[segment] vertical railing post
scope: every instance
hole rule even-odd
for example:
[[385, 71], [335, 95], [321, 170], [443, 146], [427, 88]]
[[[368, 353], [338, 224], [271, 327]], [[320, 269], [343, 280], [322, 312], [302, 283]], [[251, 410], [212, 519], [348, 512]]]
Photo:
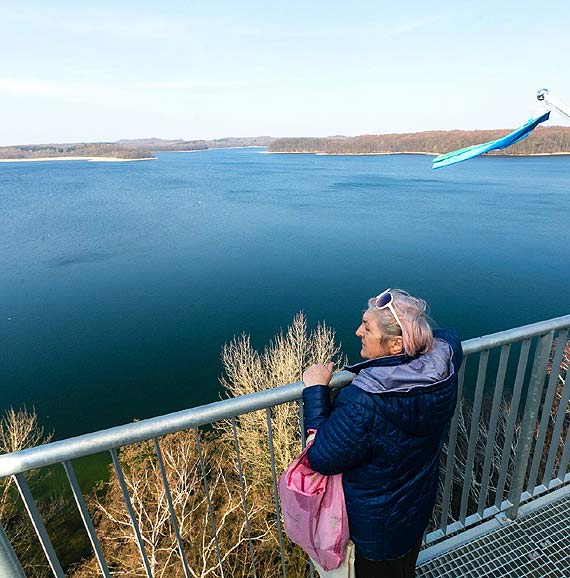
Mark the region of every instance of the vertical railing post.
[[63, 465], [65, 471], [81, 517], [82, 519], [100, 568], [104, 578], [111, 578], [104, 555], [95, 530], [93, 522], [90, 516], [86, 505], [78, 482], [72, 465], [70, 461], [65, 461]]
[[551, 442], [543, 476], [542, 483], [545, 487], [549, 487], [552, 481], [554, 467], [560, 444], [565, 442], [561, 439], [566, 417], [566, 409], [570, 400], [570, 372], [568, 372], [560, 396], [556, 418], [551, 438]]
[[[534, 454], [531, 466], [527, 487], [527, 491], [532, 494], [536, 488], [539, 468], [543, 458], [544, 448], [549, 423], [553, 418], [554, 399], [557, 388], [568, 332], [568, 329], [559, 333], [553, 360], [551, 365], [550, 376], [548, 381], [547, 392], [544, 400], [541, 419], [539, 427], [539, 434], [534, 447]], [[551, 444], [558, 446], [558, 438], [551, 437]]]
[[[304, 409], [303, 400], [301, 397], [298, 401], [299, 418], [300, 422], [301, 441], [303, 450], [306, 446], [306, 433], [305, 428]], [[314, 566], [313, 562], [309, 556], [309, 574], [310, 578], [314, 578]]]
[[65, 575], [43, 522], [39, 511], [23, 473], [14, 474], [13, 478], [38, 538], [41, 546], [55, 578], [65, 578]]
[[449, 512], [451, 508], [451, 502], [453, 487], [453, 472], [457, 439], [458, 422], [463, 398], [463, 389], [466, 363], [468, 358], [465, 357], [459, 373], [456, 408], [452, 419], [447, 446], [447, 453], [443, 499], [441, 516], [440, 521], [440, 529], [444, 534], [447, 530]]
[[468, 442], [468, 447], [462, 493], [460, 507], [459, 521], [464, 524], [468, 512], [470, 492], [474, 475], [477, 440], [479, 435], [479, 422], [482, 406], [483, 392], [485, 384], [489, 353], [489, 350], [483, 350], [480, 355], [474, 398]]
[[201, 447], [199, 430], [195, 427], [194, 431], [195, 437], [195, 443], [199, 460], [202, 478], [202, 483], [206, 500], [208, 517], [212, 530], [218, 564], [220, 571], [221, 577], [224, 578], [224, 572], [222, 562], [222, 557], [220, 547], [216, 522], [210, 495], [208, 480], [208, 475]]
[[508, 499], [512, 505], [508, 510], [508, 517], [512, 519], [516, 518], [522, 494], [536, 427], [537, 417], [545, 382], [546, 371], [553, 340], [553, 331], [539, 337], [530, 379], [521, 431], [516, 450], [516, 462]]
[[[516, 423], [519, 412], [519, 407], [521, 399], [524, 379], [526, 372], [531, 343], [531, 339], [525, 339], [521, 344], [515, 379], [505, 431], [505, 437], [503, 445], [503, 453], [500, 464], [499, 475], [496, 491], [495, 506], [500, 509], [502, 508], [503, 498], [509, 470], [513, 441], [515, 438]], [[512, 477], [509, 481], [509, 491], [511, 482]]]
[[166, 498], [171, 519], [171, 523], [175, 534], [181, 561], [184, 570], [185, 578], [190, 578], [190, 573], [185, 556], [183, 544], [172, 498], [172, 496], [164, 462], [158, 439], [155, 437], [153, 440], [158, 463], [161, 475]]
[[248, 539], [248, 547], [252, 565], [253, 578], [257, 578], [257, 574], [255, 566], [255, 559], [252, 541], [251, 531], [247, 507], [246, 495], [245, 478], [244, 478], [238, 437], [237, 433], [236, 418], [232, 416], [231, 420], [234, 440], [234, 448], [235, 448], [239, 479], [240, 483], [240, 489], [242, 505], [244, 513], [244, 517]]
[[24, 572], [14, 551], [1, 525], [0, 526], [0, 575], [4, 578], [26, 578]]
[[114, 448], [110, 450], [115, 471], [123, 497], [124, 502], [130, 519], [131, 526], [135, 535], [135, 540], [139, 550], [147, 578], [153, 578], [153, 575], [145, 548], [140, 528], [138, 523], [136, 514], [134, 510], [120, 462], [117, 450], [118, 449]]
[[508, 360], [511, 344], [502, 346], [494, 390], [491, 413], [489, 420], [489, 425], [485, 455], [480, 489], [478, 503], [478, 514], [482, 517], [488, 500], [488, 492], [491, 474], [491, 467], [494, 451], [495, 453], [495, 441], [498, 423], [499, 410], [501, 405]]
[[274, 500], [276, 515], [276, 522], [278, 533], [278, 539], [282, 568], [283, 578], [287, 578], [286, 565], [285, 560], [283, 540], [283, 533], [281, 523], [281, 514], [278, 490], [278, 485], [275, 460], [273, 438], [271, 419], [271, 409], [266, 407], [266, 415], [268, 434], [268, 443], [270, 451], [270, 458], [272, 475]]

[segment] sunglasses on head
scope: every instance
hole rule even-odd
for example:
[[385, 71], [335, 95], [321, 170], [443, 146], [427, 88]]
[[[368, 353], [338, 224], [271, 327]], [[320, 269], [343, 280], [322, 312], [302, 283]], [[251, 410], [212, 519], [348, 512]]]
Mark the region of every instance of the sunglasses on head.
[[404, 331], [403, 326], [394, 308], [393, 303], [394, 299], [390, 289], [387, 289], [378, 295], [375, 299], [374, 303], [376, 309], [381, 310], [388, 308], [399, 326], [403, 335]]

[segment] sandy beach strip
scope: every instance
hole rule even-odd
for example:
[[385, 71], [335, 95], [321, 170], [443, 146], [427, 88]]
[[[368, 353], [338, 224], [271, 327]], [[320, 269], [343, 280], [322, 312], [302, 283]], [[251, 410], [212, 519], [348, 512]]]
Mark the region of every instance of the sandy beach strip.
[[397, 152], [374, 152], [352, 153], [335, 153], [319, 152], [314, 154], [321, 156], [376, 156], [399, 155], [419, 155], [436, 156], [440, 153], [423, 152], [417, 151], [401, 151]]
[[439, 153], [412, 151], [388, 152], [369, 152], [355, 153], [343, 152], [335, 153], [311, 151], [260, 151], [260, 154], [311, 154], [319, 156], [376, 156], [399, 155], [420, 155], [437, 156]]
[[63, 156], [59, 157], [44, 157], [30, 158], [8, 159], [0, 159], [0, 163], [30, 162], [64, 161], [77, 161], [100, 162], [125, 162], [149, 160], [155, 160], [155, 157], [151, 157], [131, 159], [110, 157], [75, 156]]
[[259, 154], [314, 154], [312, 155], [319, 154], [325, 154], [323, 153], [318, 153], [314, 151], [270, 151], [266, 150], [264, 151], [260, 151]]
[[243, 146], [221, 147], [214, 147], [203, 149], [178, 150], [173, 151], [165, 150], [157, 150], [156, 153], [177, 153], [198, 152], [202, 152], [215, 150], [238, 149], [253, 149], [266, 148], [265, 146], [259, 145], [252, 145], [250, 146]]

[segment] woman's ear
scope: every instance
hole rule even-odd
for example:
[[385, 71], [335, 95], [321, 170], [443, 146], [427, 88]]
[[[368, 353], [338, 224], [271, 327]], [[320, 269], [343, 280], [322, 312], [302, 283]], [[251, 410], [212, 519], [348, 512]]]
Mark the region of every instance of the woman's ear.
[[403, 353], [404, 349], [403, 344], [403, 340], [402, 336], [395, 336], [390, 339], [388, 345], [389, 355], [397, 355]]

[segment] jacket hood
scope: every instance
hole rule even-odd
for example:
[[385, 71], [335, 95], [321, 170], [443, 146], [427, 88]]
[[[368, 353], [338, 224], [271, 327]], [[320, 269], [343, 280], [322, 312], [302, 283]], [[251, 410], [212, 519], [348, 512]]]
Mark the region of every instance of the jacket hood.
[[404, 355], [380, 358], [362, 363], [349, 369], [358, 374], [351, 383], [362, 390], [373, 394], [385, 396], [386, 400], [382, 405], [384, 417], [401, 429], [415, 435], [430, 435], [450, 420], [455, 408], [457, 377], [455, 373], [452, 346], [440, 338], [435, 338], [433, 350], [412, 359]]
[[433, 350], [412, 359], [404, 355], [390, 356], [367, 361], [351, 366], [347, 366], [347, 370], [358, 374], [352, 383], [363, 390], [372, 393], [395, 392], [407, 392], [417, 388], [424, 388], [438, 383], [452, 376], [454, 370], [451, 362], [452, 350], [449, 344], [441, 338], [435, 338]]

